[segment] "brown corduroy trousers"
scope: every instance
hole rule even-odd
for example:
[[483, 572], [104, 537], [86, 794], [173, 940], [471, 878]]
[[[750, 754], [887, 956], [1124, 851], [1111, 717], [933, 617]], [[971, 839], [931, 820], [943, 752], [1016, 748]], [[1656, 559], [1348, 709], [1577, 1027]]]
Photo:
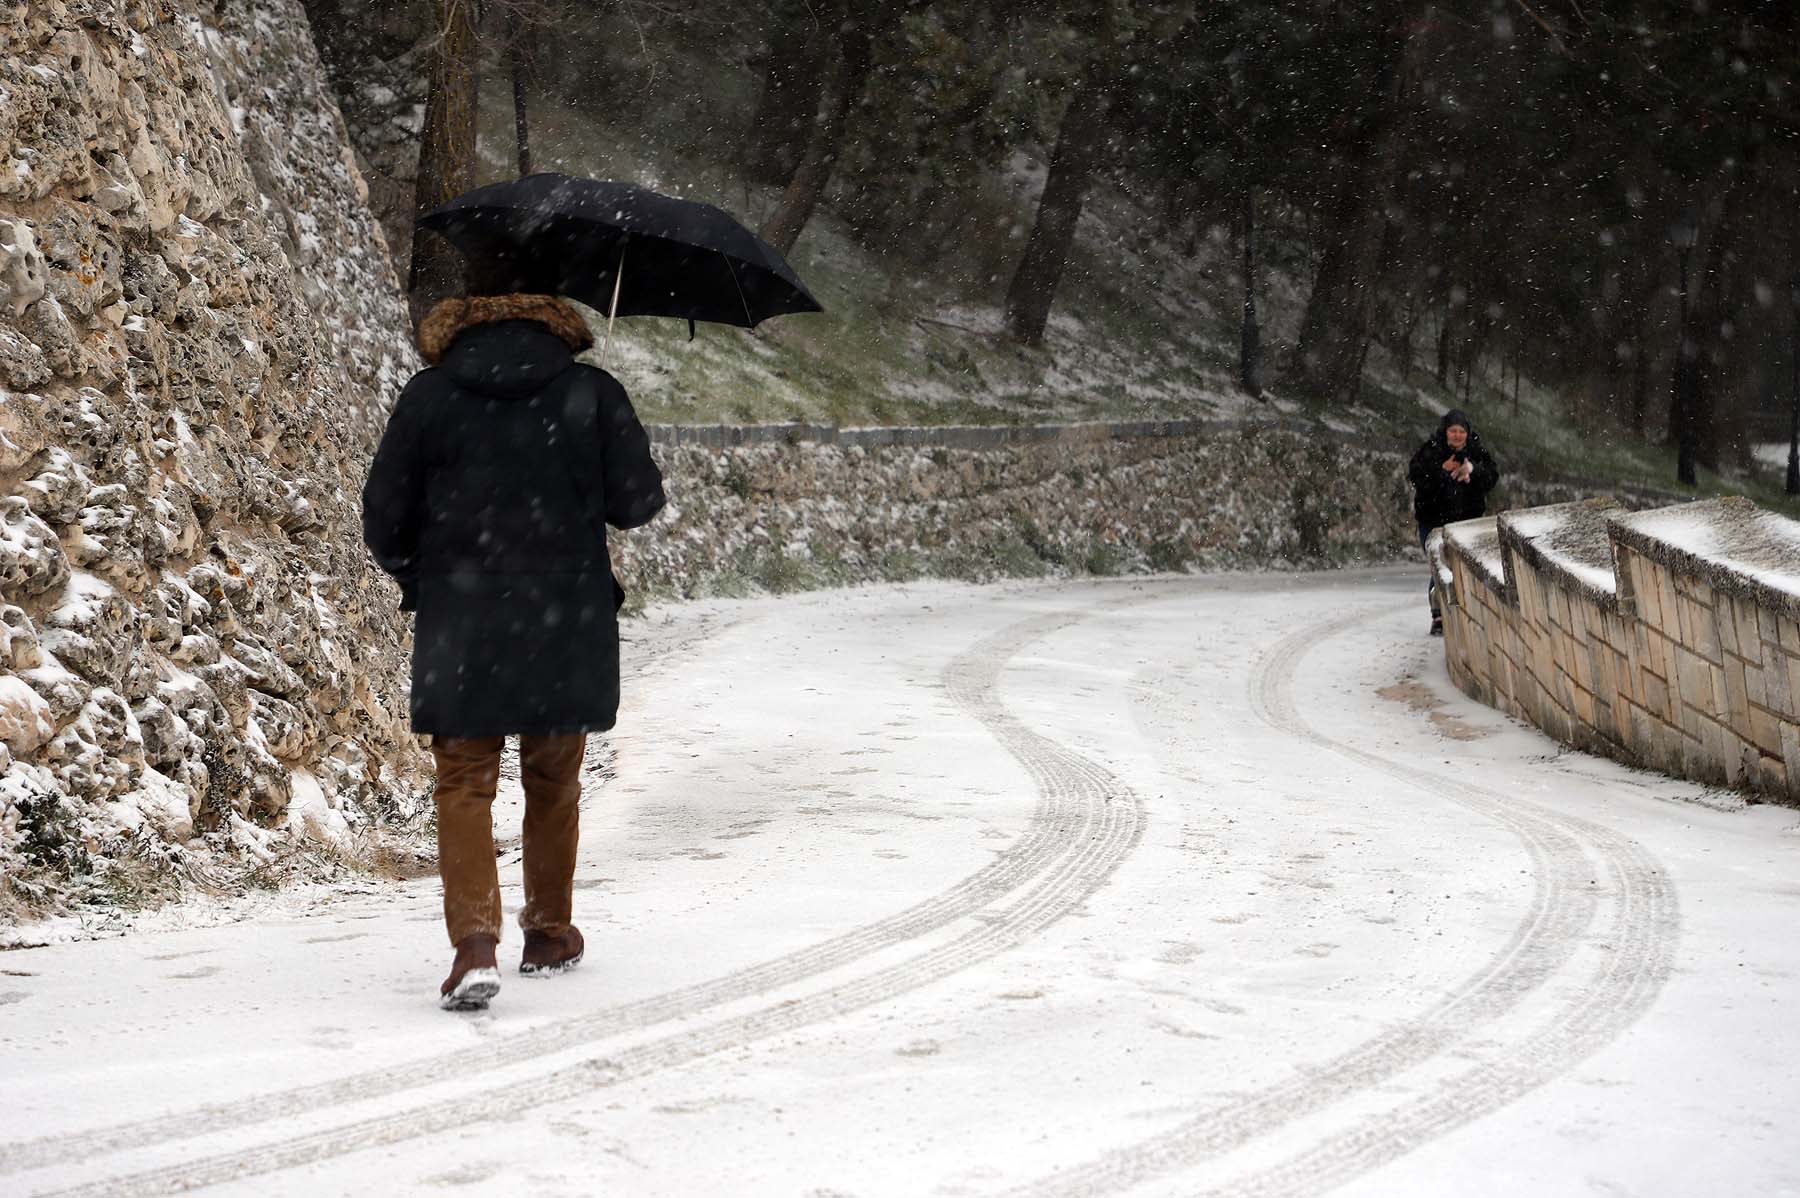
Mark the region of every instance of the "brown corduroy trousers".
[[[438, 767], [435, 797], [438, 815], [439, 870], [444, 890], [444, 913], [451, 944], [481, 932], [500, 938], [502, 911], [493, 837], [492, 803], [496, 794], [504, 737], [462, 738], [434, 737], [431, 748]], [[520, 737], [521, 774], [526, 803], [523, 825], [524, 904], [518, 920], [522, 929], [558, 936], [570, 927], [574, 870], [578, 843], [580, 770], [585, 748], [585, 735]]]

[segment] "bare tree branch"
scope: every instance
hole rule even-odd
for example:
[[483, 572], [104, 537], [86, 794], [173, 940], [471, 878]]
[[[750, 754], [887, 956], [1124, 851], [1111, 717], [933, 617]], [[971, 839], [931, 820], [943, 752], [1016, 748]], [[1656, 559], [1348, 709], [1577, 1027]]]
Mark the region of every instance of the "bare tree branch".
[[1528, 3], [1524, 0], [1515, 0], [1519, 7], [1548, 35], [1559, 51], [1566, 59], [1574, 57], [1568, 46], [1557, 30]]

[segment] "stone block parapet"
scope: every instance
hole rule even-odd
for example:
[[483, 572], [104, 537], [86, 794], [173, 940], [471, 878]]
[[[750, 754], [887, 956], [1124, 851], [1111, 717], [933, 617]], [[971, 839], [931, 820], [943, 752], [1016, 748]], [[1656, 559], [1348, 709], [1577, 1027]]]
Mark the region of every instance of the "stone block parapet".
[[1565, 744], [1710, 784], [1744, 788], [1787, 801], [1800, 799], [1800, 526], [1739, 497], [1636, 512], [1605, 499], [1552, 505], [1449, 526], [1434, 543], [1436, 580], [1445, 614], [1446, 658], [1451, 676], [1467, 694], [1533, 724]]

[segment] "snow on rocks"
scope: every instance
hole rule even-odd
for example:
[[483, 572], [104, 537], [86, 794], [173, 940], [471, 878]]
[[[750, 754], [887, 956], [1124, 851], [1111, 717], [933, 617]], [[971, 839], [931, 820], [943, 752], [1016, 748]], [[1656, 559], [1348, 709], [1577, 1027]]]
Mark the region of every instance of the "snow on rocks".
[[16, 318], [45, 295], [47, 269], [43, 255], [37, 246], [33, 227], [27, 219], [0, 220], [0, 306], [10, 309], [11, 315]]
[[334, 806], [316, 777], [308, 770], [295, 770], [291, 776], [292, 799], [287, 812], [287, 826], [327, 847], [340, 849], [347, 848], [352, 836], [351, 827], [343, 811]]
[[0, 742], [5, 745], [11, 756], [27, 756], [49, 741], [57, 729], [48, 702], [17, 676], [0, 675]]
[[137, 612], [124, 596], [100, 578], [77, 570], [71, 575], [45, 617], [38, 637], [42, 648], [93, 685], [111, 685], [119, 683], [137, 640]]
[[68, 578], [69, 564], [54, 530], [34, 513], [25, 498], [16, 495], [0, 498], [0, 590], [10, 596], [28, 597], [58, 586]]
[[146, 828], [162, 841], [172, 844], [182, 844], [194, 836], [194, 825], [190, 808], [188, 788], [152, 768], [146, 768], [141, 773], [138, 786], [105, 804], [104, 811], [124, 831], [137, 832]]
[[362, 551], [356, 494], [390, 402], [414, 367], [407, 314], [299, 4], [292, 0], [227, 0], [217, 4], [125, 0], [107, 5], [0, 5], [0, 165], [0, 233], [0, 754], [0, 888], [46, 906], [127, 858], [177, 862], [196, 834], [224, 853], [274, 853], [286, 837], [345, 845], [364, 808], [405, 813], [415, 804], [424, 757], [404, 726], [405, 630], [395, 592]]

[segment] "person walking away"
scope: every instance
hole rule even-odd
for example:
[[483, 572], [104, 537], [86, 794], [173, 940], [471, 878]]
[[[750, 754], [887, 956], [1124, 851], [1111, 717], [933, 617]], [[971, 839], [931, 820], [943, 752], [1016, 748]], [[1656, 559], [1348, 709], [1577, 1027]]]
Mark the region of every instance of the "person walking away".
[[[1452, 523], [1485, 515], [1487, 496], [1500, 478], [1497, 465], [1476, 434], [1466, 413], [1454, 408], [1443, 416], [1436, 432], [1421, 445], [1409, 462], [1408, 477], [1414, 490], [1413, 506], [1421, 545], [1425, 549], [1432, 531]], [[1428, 582], [1428, 597], [1431, 613], [1430, 635], [1442, 635], [1442, 619], [1434, 584]]]
[[395, 404], [363, 490], [365, 541], [379, 565], [401, 584], [403, 609], [415, 611], [410, 714], [413, 731], [429, 735], [437, 769], [438, 846], [445, 921], [455, 956], [439, 1000], [448, 1009], [481, 1009], [500, 989], [496, 953], [503, 925], [491, 813], [505, 736], [518, 735], [526, 806], [523, 822], [522, 974], [559, 973], [582, 960], [584, 939], [571, 921], [582, 758], [587, 734], [614, 727], [619, 699], [617, 608], [623, 597], [611, 572], [604, 527], [632, 528], [650, 521], [665, 504], [661, 475], [626, 392], [609, 373], [573, 361], [593, 340], [580, 314], [560, 297], [511, 293], [455, 297], [436, 306], [419, 325], [419, 348], [429, 366], [411, 379]]

